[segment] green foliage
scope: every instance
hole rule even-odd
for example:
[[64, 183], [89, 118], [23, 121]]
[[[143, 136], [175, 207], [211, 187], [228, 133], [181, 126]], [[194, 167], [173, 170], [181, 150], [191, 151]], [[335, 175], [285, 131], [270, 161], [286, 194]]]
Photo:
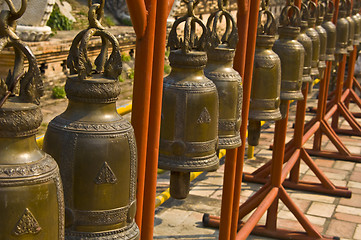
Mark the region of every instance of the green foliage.
[[60, 13], [59, 7], [55, 4], [52, 12], [47, 23], [47, 26], [52, 27], [50, 28], [54, 31], [63, 30], [71, 30], [72, 28], [73, 22]]
[[133, 70], [132, 68], [127, 71], [127, 76], [128, 78], [133, 80], [134, 78], [134, 68]]
[[66, 94], [65, 90], [63, 86], [54, 86], [52, 90], [52, 97], [58, 99], [65, 98]]
[[121, 76], [123, 75], [119, 75], [118, 79], [120, 83], [121, 82], [124, 82], [126, 80]]
[[170, 54], [170, 49], [171, 48], [167, 47], [165, 52], [165, 56], [168, 58]]
[[104, 24], [109, 27], [114, 26], [116, 25], [113, 19], [109, 16], [105, 16], [103, 19]]
[[133, 26], [133, 25], [130, 19], [125, 18], [121, 18], [123, 19], [120, 19], [120, 24], [124, 26]]
[[171, 71], [171, 66], [167, 64], [165, 64], [164, 67], [164, 73], [169, 74]]
[[121, 57], [123, 62], [130, 62], [131, 60], [131, 56], [126, 54], [122, 54]]

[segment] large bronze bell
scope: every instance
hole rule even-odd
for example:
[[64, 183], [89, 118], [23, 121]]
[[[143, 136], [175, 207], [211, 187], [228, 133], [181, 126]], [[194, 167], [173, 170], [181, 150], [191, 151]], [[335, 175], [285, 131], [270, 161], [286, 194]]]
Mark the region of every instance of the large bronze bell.
[[326, 51], [327, 37], [327, 33], [326, 31], [321, 25], [323, 21], [325, 13], [325, 6], [323, 3], [319, 3], [317, 9], [316, 24], [315, 29], [317, 32], [319, 36], [320, 40], [320, 47], [319, 62], [318, 66], [319, 72], [319, 78], [322, 79], [324, 78], [324, 74], [326, 66]]
[[[243, 96], [242, 81], [241, 77], [238, 72], [233, 69], [233, 60], [235, 53], [235, 48], [238, 41], [238, 37], [236, 23], [231, 15], [224, 9], [223, 0], [218, 0], [219, 10], [211, 15], [207, 22], [208, 35], [207, 40], [207, 46], [206, 50], [208, 59], [204, 72], [206, 77], [213, 81], [217, 88], [219, 97], [219, 116], [218, 131], [219, 143], [218, 147], [221, 149], [230, 149], [238, 147], [241, 145], [240, 131], [241, 121], [242, 97]], [[224, 17], [227, 22], [232, 23], [227, 25], [223, 36], [219, 36], [217, 32], [219, 20]]]
[[[133, 129], [130, 123], [117, 114], [115, 102], [121, 90], [118, 78], [122, 69], [121, 55], [117, 39], [102, 27], [99, 20], [104, 3], [100, 4], [92, 4], [89, 11], [89, 28], [80, 32], [75, 38], [71, 47], [67, 62], [71, 74], [67, 80], [65, 88], [69, 103], [65, 112], [53, 119], [50, 123], [44, 139], [44, 150], [53, 156], [59, 165], [64, 186], [64, 190], [66, 210], [66, 240], [72, 240], [89, 239], [93, 240], [100, 239], [108, 240], [113, 239], [122, 239], [130, 240], [139, 239], [139, 230], [134, 220], [136, 208], [136, 182], [137, 152]], [[99, 36], [102, 40], [102, 48], [101, 52], [95, 61], [96, 69], [88, 57], [87, 48], [92, 36]], [[109, 41], [112, 47], [112, 51], [108, 59], [107, 54]]]
[[355, 22], [353, 18], [351, 16], [351, 2], [350, 0], [346, 0], [346, 20], [348, 21], [349, 25], [349, 30], [348, 43], [347, 50], [349, 53], [353, 51], [354, 49], [354, 44], [355, 26]]
[[[275, 121], [281, 119], [281, 114], [279, 109], [280, 103], [281, 71], [281, 63], [277, 54], [273, 52], [272, 47], [275, 41], [276, 23], [273, 14], [268, 9], [268, 7], [263, 0], [262, 9], [259, 13], [259, 17], [254, 63], [249, 113], [248, 140], [249, 145], [257, 146], [259, 142], [261, 122], [259, 121]], [[264, 17], [265, 21], [261, 21]]]
[[308, 23], [308, 28], [306, 31], [307, 36], [309, 36], [312, 42], [312, 51], [311, 72], [311, 76], [316, 79], [319, 75], [318, 64], [319, 60], [320, 46], [320, 39], [319, 35], [315, 29], [316, 20], [317, 14], [317, 5], [312, 1], [308, 1], [307, 5], [309, 14]]
[[[6, 79], [0, 79], [0, 217], [0, 239], [5, 240], [55, 239], [64, 240], [64, 206], [63, 191], [58, 166], [53, 158], [38, 148], [35, 135], [42, 121], [41, 111], [38, 106], [40, 97], [44, 91], [39, 70], [35, 57], [27, 45], [22, 42], [15, 33], [16, 19], [20, 17], [26, 8], [27, 1], [23, 1], [19, 12], [12, 8], [12, 1], [7, 1], [11, 10], [1, 10], [0, 27], [0, 52], [6, 47], [13, 47], [15, 54], [15, 64], [12, 74], [10, 70]], [[25, 73], [24, 64], [26, 58], [28, 65], [28, 69]]]
[[301, 25], [301, 30], [299, 36], [297, 37], [297, 41], [301, 43], [305, 50], [304, 64], [303, 69], [302, 82], [312, 82], [311, 73], [312, 51], [312, 41], [310, 37], [306, 34], [307, 29], [309, 28], [308, 21], [309, 16], [308, 9], [307, 5], [305, 3], [301, 3], [301, 22], [300, 27]]
[[321, 25], [326, 31], [327, 35], [326, 54], [326, 61], [333, 61], [335, 60], [336, 40], [336, 27], [332, 20], [334, 12], [334, 4], [332, 0], [325, 0], [321, 3], [325, 5], [325, 12], [324, 21]]
[[[186, 197], [189, 191], [190, 177], [190, 172], [195, 171], [207, 171], [216, 170], [220, 164], [216, 153], [218, 138], [218, 96], [217, 89], [214, 83], [204, 76], [203, 70], [207, 62], [207, 56], [204, 50], [206, 42], [206, 27], [199, 18], [195, 17], [193, 12], [195, 6], [199, 1], [187, 0], [188, 13], [174, 22], [168, 40], [168, 44], [171, 49], [169, 59], [172, 70], [170, 74], [164, 79], [160, 145], [159, 168], [171, 170], [170, 185], [170, 193], [173, 198], [181, 199]], [[184, 40], [177, 37], [177, 28], [183, 21], [185, 26], [184, 31]], [[200, 26], [202, 31], [200, 38], [195, 38], [195, 26]]]
[[346, 4], [345, 0], [340, 0], [337, 23], [336, 24], [336, 49], [335, 53], [338, 54], [347, 54], [347, 48], [349, 40], [349, 24], [347, 20], [346, 19]]
[[[291, 100], [298, 100], [303, 99], [303, 95], [301, 91], [302, 83], [302, 77], [304, 61], [304, 49], [301, 43], [296, 40], [300, 32], [300, 12], [297, 6], [294, 5], [293, 1], [290, 1], [281, 11], [279, 22], [280, 26], [278, 27], [279, 39], [276, 40], [273, 47], [274, 52], [278, 55], [281, 61], [281, 92], [280, 96], [281, 100]], [[282, 102], [280, 108], [282, 116], [285, 117], [286, 112], [283, 105]]]
[[361, 17], [359, 13], [360, 10], [359, 1], [357, 1], [355, 0], [353, 5], [352, 12], [352, 19], [354, 20], [355, 24], [354, 41], [354, 45], [359, 45], [361, 41]]

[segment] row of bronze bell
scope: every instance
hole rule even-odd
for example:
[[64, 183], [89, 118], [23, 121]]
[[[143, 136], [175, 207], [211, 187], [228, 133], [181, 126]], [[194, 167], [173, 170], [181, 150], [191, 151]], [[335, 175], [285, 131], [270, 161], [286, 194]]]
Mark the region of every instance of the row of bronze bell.
[[[137, 151], [133, 128], [130, 123], [122, 118], [117, 112], [115, 103], [121, 90], [118, 78], [122, 70], [121, 54], [118, 40], [101, 26], [100, 18], [104, 4], [91, 4], [89, 11], [89, 28], [80, 32], [73, 41], [68, 58], [68, 65], [71, 74], [67, 80], [65, 88], [69, 102], [66, 111], [51, 121], [44, 139], [43, 152], [38, 148], [35, 138], [35, 134], [42, 121], [40, 108], [34, 103], [38, 103], [42, 90], [40, 72], [34, 56], [26, 45], [16, 37], [14, 22], [16, 12], [2, 10], [0, 37], [1, 47], [13, 47], [15, 52], [15, 67], [6, 80], [0, 79], [0, 239], [23, 240], [27, 239], [62, 240], [99, 239], [108, 240], [112, 239], [133, 240], [139, 239], [139, 230], [134, 220], [136, 208]], [[99, 36], [102, 41], [101, 52], [95, 61], [95, 68], [87, 55], [89, 40], [94, 36]], [[24, 55], [29, 63], [29, 70], [24, 72]], [[108, 56], [109, 42], [112, 47], [112, 53]], [[19, 84], [21, 92], [16, 91]]]
[[256, 146], [259, 142], [261, 121], [275, 121], [281, 119], [285, 114], [283, 107], [282, 100], [298, 100], [303, 99], [301, 88], [303, 83], [310, 83], [316, 78], [324, 78], [325, 61], [335, 61], [335, 55], [346, 54], [354, 50], [354, 45], [358, 45], [361, 40], [361, 20], [359, 12], [359, 1], [354, 4], [352, 17], [350, 16], [351, 2], [343, 0], [340, 3], [338, 18], [336, 27], [333, 23], [334, 7], [332, 0], [325, 0], [316, 5], [312, 0], [301, 4], [300, 10], [291, 2], [283, 8], [280, 17], [280, 25], [278, 29], [279, 38], [275, 41], [275, 34], [276, 30], [274, 17], [264, 4], [259, 16], [258, 30], [252, 86], [249, 115], [248, 140], [249, 145]]
[[[211, 14], [206, 27], [199, 18], [195, 17], [193, 11], [198, 1], [187, 1], [188, 14], [174, 22], [168, 40], [168, 45], [171, 49], [169, 59], [172, 71], [164, 80], [159, 162], [159, 168], [171, 170], [170, 185], [170, 193], [173, 198], [182, 199], [188, 195], [190, 180], [190, 172], [199, 171], [215, 171], [219, 165], [217, 150], [222, 148], [231, 149], [241, 145], [240, 133], [242, 100], [243, 93], [241, 76], [233, 68], [233, 60], [238, 39], [236, 24], [232, 16], [224, 8], [223, 0], [218, 0], [218, 6], [219, 10]], [[218, 34], [220, 18], [224, 20], [227, 26], [223, 35]], [[177, 27], [184, 22], [184, 40], [177, 35]], [[202, 31], [200, 38], [195, 38], [196, 30], [196, 24]]]

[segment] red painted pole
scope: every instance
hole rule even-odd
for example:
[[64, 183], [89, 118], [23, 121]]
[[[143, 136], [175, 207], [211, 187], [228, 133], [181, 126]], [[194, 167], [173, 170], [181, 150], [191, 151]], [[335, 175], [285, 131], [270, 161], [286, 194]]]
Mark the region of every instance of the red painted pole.
[[[231, 234], [231, 232], [235, 232], [232, 235], [235, 236], [237, 230], [237, 223], [232, 225], [233, 217], [233, 208], [236, 173], [239, 169], [239, 164], [242, 172], [243, 164], [243, 160], [239, 161], [237, 155], [240, 149], [232, 149], [226, 151], [226, 156], [222, 196], [221, 214], [221, 218], [219, 230], [219, 239], [224, 240], [232, 239]], [[247, 37], [248, 31], [248, 21], [249, 15], [248, 4], [248, 0], [238, 1], [237, 23], [239, 39], [236, 50], [234, 61], [234, 69], [238, 71], [240, 75], [244, 78], [244, 68], [246, 56]], [[244, 107], [243, 103], [242, 112], [242, 126], [244, 121], [243, 115]], [[243, 139], [241, 134], [242, 143], [246, 142], [245, 141], [245, 136]], [[247, 126], [247, 117], [244, 124]], [[234, 229], [233, 225], [236, 225]], [[238, 216], [238, 213], [235, 215]]]
[[[144, 191], [145, 173], [147, 146], [149, 119], [150, 99], [152, 71], [154, 34], [155, 28], [156, 4], [146, 5], [145, 4], [144, 0], [127, 0], [128, 7], [137, 36], [134, 77], [132, 117], [131, 121], [134, 128], [137, 143], [138, 157], [137, 202], [137, 206], [136, 223], [141, 230], [142, 224], [142, 216]], [[139, 20], [146, 18], [146, 23], [144, 26], [144, 20]], [[144, 11], [145, 6], [147, 11]]]
[[242, 118], [242, 122], [240, 134], [241, 134], [242, 144], [238, 151], [236, 168], [235, 185], [233, 201], [231, 235], [230, 239], [232, 240], [236, 239], [239, 211], [239, 205], [242, 179], [245, 150], [247, 126], [248, 121], [250, 98], [252, 82], [253, 66], [256, 42], [258, 17], [258, 13], [260, 4], [260, 0], [250, 0], [250, 9], [242, 11], [238, 15], [238, 26], [241, 24], [239, 33], [248, 32], [246, 37], [243, 35], [240, 39], [245, 37], [248, 41], [239, 43], [246, 47], [239, 50], [244, 52], [246, 50], [245, 58], [241, 58], [244, 57], [236, 54], [235, 62], [245, 60], [243, 69], [235, 66], [235, 70], [241, 70], [244, 76], [243, 83], [243, 95]]
[[163, 86], [164, 64], [167, 30], [166, 29], [167, 19], [169, 11], [168, 8], [168, 2], [172, 3], [172, 0], [158, 0], [157, 2], [155, 34], [154, 49], [152, 80], [150, 105], [148, 143], [144, 193], [142, 226], [141, 239], [144, 240], [153, 240], [153, 235], [155, 206], [157, 175], [158, 163], [159, 145], [160, 133]]

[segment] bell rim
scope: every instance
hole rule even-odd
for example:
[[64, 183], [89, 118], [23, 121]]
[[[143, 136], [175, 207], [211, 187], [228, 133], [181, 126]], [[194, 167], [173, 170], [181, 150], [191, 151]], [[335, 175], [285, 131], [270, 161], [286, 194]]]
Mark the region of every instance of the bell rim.
[[[159, 156], [158, 163], [158, 167], [161, 169], [176, 171], [181, 172], [207, 171], [214, 171], [218, 169], [219, 165], [219, 160], [216, 154], [216, 152], [215, 152], [210, 155], [203, 157], [192, 157], [194, 158], [182, 156], [176, 157], [178, 156], [165, 155], [160, 153]], [[197, 164], [197, 160], [199, 164], [199, 162], [204, 162], [198, 165]]]
[[219, 135], [218, 149], [231, 149], [236, 148], [242, 145], [242, 140], [241, 140], [239, 132], [238, 131], [238, 135], [230, 137], [226, 136], [222, 137], [224, 136]]
[[136, 223], [133, 220], [133, 222], [129, 224], [126, 226], [116, 229], [106, 231], [98, 232], [89, 232], [73, 231], [69, 229], [65, 229], [65, 235], [67, 240], [77, 240], [86, 238], [88, 240], [97, 240], [101, 238], [103, 240], [112, 240], [116, 238], [114, 237], [124, 240], [138, 240], [140, 235], [139, 233], [139, 229]]
[[276, 121], [281, 119], [282, 117], [281, 113], [280, 112], [279, 108], [276, 109], [271, 111], [268, 110], [268, 111], [261, 110], [259, 111], [255, 111], [253, 110], [252, 112], [250, 111], [248, 120], [261, 121]]
[[303, 94], [302, 94], [301, 90], [296, 92], [296, 91], [282, 93], [282, 91], [280, 95], [281, 100], [303, 100], [304, 98]]

